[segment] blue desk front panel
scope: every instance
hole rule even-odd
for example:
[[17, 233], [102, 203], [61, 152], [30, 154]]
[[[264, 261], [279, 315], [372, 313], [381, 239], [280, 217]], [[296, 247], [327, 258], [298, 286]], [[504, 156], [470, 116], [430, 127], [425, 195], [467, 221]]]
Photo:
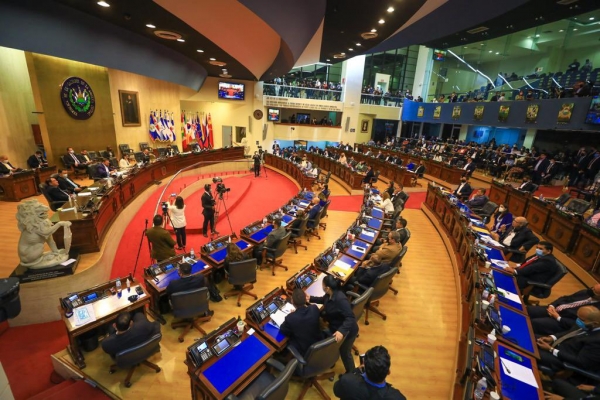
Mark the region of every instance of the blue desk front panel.
[[257, 242], [259, 242], [265, 239], [268, 235], [274, 228], [273, 225], [268, 225], [262, 229], [259, 230], [250, 235], [249, 237]]
[[285, 214], [287, 215], [283, 215], [281, 219], [283, 219], [281, 220], [287, 224], [289, 224], [294, 218], [295, 217]]
[[367, 226], [374, 229], [379, 230], [380, 230], [383, 224], [383, 221], [375, 218], [370, 218], [368, 223]]
[[[355, 240], [350, 247], [345, 250], [345, 253], [351, 256], [359, 259], [363, 259], [365, 255], [368, 251], [369, 250], [370, 244], [367, 243], [360, 240]], [[352, 246], [356, 246], [361, 247], [365, 249], [365, 252], [363, 253], [359, 251], [352, 249]]]
[[378, 219], [383, 219], [384, 217], [384, 211], [381, 209], [377, 208], [373, 208], [371, 212], [371, 216]]
[[[227, 248], [225, 247], [220, 250], [210, 254], [210, 257], [216, 261], [218, 263], [222, 263], [227, 255]], [[249, 247], [250, 245], [249, 243], [243, 240], [239, 240], [236, 244], [242, 251]]]
[[488, 248], [485, 250], [488, 260], [495, 259], [500, 260], [504, 260], [504, 256], [501, 250], [494, 248]]
[[523, 349], [535, 354], [535, 346], [538, 346], [532, 341], [528, 321], [528, 317], [504, 306], [500, 304], [499, 309], [502, 320], [502, 324], [510, 327], [511, 331], [507, 335], [503, 335], [504, 338], [516, 344]]
[[[503, 398], [509, 398], [512, 400], [527, 400], [540, 399], [538, 389], [532, 386], [511, 377], [505, 373], [502, 365], [498, 362], [500, 371], [501, 393]], [[506, 355], [506, 351], [513, 351], [499, 342], [498, 347], [498, 356], [516, 363], [533, 370], [532, 360], [524, 356], [522, 363]]]
[[[161, 289], [165, 289], [171, 281], [181, 279], [177, 269], [173, 269], [159, 278], [159, 282], [155, 285]], [[197, 260], [193, 266], [192, 265], [192, 270], [191, 274], [195, 274], [200, 272], [208, 267], [205, 261]]]
[[[505, 290], [516, 294], [520, 294], [515, 281], [514, 277], [501, 272], [500, 271], [492, 270], [493, 278], [497, 288]], [[500, 295], [496, 298], [502, 303], [510, 306], [520, 311], [524, 311], [523, 304], [508, 299]]]
[[304, 199], [309, 201], [313, 199], [315, 195], [315, 193], [313, 192], [306, 192], [305, 191], [303, 199], [304, 197]]
[[264, 328], [264, 333], [268, 334], [270, 337], [274, 338], [277, 343], [281, 343], [282, 341], [286, 339], [286, 336], [281, 333], [279, 328], [276, 327], [269, 323], [267, 323], [263, 326]]
[[203, 374], [207, 379], [219, 393], [224, 393], [237, 380], [249, 370], [256, 363], [269, 352], [269, 348], [254, 336], [249, 336], [236, 347], [232, 349], [207, 369]]
[[350, 265], [353, 270], [357, 265], [360, 262], [356, 260], [355, 259], [344, 254], [342, 254], [338, 259]]
[[[372, 243], [376, 240], [378, 236], [378, 232], [370, 229], [363, 229], [359, 235], [358, 234], [358, 238], [366, 242]], [[370, 232], [374, 234], [374, 236], [369, 236], [364, 233], [366, 231]]]

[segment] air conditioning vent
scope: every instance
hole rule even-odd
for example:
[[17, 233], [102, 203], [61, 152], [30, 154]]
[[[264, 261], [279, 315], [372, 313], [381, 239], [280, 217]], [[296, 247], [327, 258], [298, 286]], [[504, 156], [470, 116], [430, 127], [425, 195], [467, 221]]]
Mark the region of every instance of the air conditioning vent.
[[560, 0], [556, 2], [558, 3], [556, 4], [565, 5], [569, 5], [578, 2], [578, 0]]
[[209, 64], [222, 67], [226, 65], [226, 63], [224, 62], [218, 61], [214, 60], [216, 61], [209, 61]]
[[377, 35], [379, 34], [372, 32], [365, 32], [361, 34], [361, 37], [366, 40], [374, 39], [379, 36]]
[[181, 35], [174, 32], [161, 30], [157, 30], [153, 33], [157, 36], [164, 39], [171, 40], [176, 40], [181, 38], [182, 36]]
[[490, 28], [483, 26], [482, 26], [466, 31], [470, 34], [475, 34], [483, 32], [488, 30]]

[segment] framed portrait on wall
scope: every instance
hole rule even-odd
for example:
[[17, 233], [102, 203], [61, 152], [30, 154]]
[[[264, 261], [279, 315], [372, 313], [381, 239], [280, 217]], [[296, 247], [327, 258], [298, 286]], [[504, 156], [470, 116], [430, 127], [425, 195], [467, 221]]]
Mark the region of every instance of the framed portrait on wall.
[[474, 120], [479, 121], [483, 120], [484, 106], [476, 106], [474, 110]]
[[439, 119], [441, 115], [441, 106], [437, 106], [434, 108], [433, 117], [435, 119]]
[[558, 114], [557, 122], [560, 123], [569, 123], [571, 118], [573, 109], [574, 107], [574, 103], [566, 103], [562, 104], [561, 109]]
[[417, 113], [417, 117], [422, 118], [424, 115], [424, 108], [423, 106], [419, 106], [418, 109]]
[[369, 122], [369, 120], [365, 120], [367, 119], [363, 120], [362, 119], [361, 128], [361, 132], [364, 133], [368, 132]]
[[527, 107], [526, 116], [526, 123], [536, 123], [538, 114], [539, 112], [539, 105], [537, 104], [532, 104]]
[[121, 109], [122, 121], [122, 125], [126, 127], [132, 127], [141, 126], [141, 121], [140, 116], [139, 105], [138, 92], [131, 91], [119, 90], [119, 96]]
[[453, 109], [452, 114], [452, 118], [453, 120], [457, 120], [460, 119], [461, 113], [461, 106], [454, 106]]
[[498, 117], [499, 122], [507, 122], [510, 110], [510, 106], [508, 106], [502, 105], [501, 107], [500, 105]]

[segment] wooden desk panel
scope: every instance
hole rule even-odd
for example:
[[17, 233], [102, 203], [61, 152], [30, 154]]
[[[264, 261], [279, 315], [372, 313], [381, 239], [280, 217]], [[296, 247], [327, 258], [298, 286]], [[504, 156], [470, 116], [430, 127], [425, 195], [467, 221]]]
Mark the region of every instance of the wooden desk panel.
[[18, 202], [25, 198], [39, 194], [38, 193], [35, 179], [35, 175], [33, 171], [28, 171], [9, 176], [0, 177], [0, 201], [11, 201]]
[[546, 225], [548, 221], [548, 217], [550, 213], [549, 205], [542, 201], [533, 198], [529, 201], [529, 205], [525, 214], [525, 217], [529, 223], [530, 227], [534, 230], [539, 234], [544, 234], [546, 231]]
[[550, 214], [546, 234], [547, 239], [557, 247], [561, 252], [570, 253], [573, 247], [573, 245], [579, 233], [580, 227], [580, 221], [566, 217], [560, 214], [555, 209]]
[[526, 211], [530, 195], [526, 193], [521, 192], [515, 189], [509, 189], [508, 194], [508, 198], [507, 202], [508, 210], [512, 213], [514, 217], [524, 216]]
[[582, 268], [591, 273], [593, 272], [598, 273], [600, 268], [600, 237], [594, 232], [589, 231], [584, 227], [580, 231], [573, 248], [572, 257]]
[[496, 184], [498, 183], [492, 182], [490, 189], [489, 198], [491, 201], [499, 205], [501, 204], [505, 204], [508, 196], [508, 191], [506, 187], [502, 185], [500, 185]]

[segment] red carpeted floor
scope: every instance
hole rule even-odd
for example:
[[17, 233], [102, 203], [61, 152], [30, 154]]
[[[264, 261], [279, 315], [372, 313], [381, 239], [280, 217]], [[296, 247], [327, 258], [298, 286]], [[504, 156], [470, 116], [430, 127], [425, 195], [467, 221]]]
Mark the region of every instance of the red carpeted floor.
[[407, 209], [420, 209], [423, 202], [425, 202], [427, 192], [410, 192], [409, 194], [410, 196], [408, 201], [405, 207]]
[[562, 186], [540, 186], [536, 192], [535, 191], [534, 196], [538, 196], [542, 193], [544, 197], [553, 198], [559, 197], [564, 191], [564, 187]]
[[[222, 175], [225, 185], [232, 189], [226, 202], [233, 231], [239, 235], [239, 230], [256, 220], [257, 216], [262, 216], [277, 209], [298, 192], [297, 186], [284, 176], [274, 171], [269, 171], [268, 178], [260, 177], [256, 179], [253, 175], [239, 176], [232, 176]], [[144, 220], [148, 217], [150, 225], [159, 193], [154, 193], [139, 209], [120, 241], [111, 273], [111, 277], [125, 276], [133, 271], [142, 233], [144, 229]], [[204, 189], [199, 187], [198, 192], [191, 194], [186, 202], [186, 217], [194, 224], [202, 224], [201, 209], [199, 197]], [[136, 273], [136, 278], [141, 279], [143, 268], [149, 265], [151, 261], [147, 243], [144, 239], [141, 250]], [[209, 241], [199, 233], [187, 235], [187, 251], [193, 247], [198, 252], [200, 247]], [[222, 210], [222, 215], [217, 222], [216, 229], [223, 235], [232, 233], [229, 223]], [[196, 177], [188, 178], [187, 185], [197, 181]], [[179, 188], [186, 184], [184, 180], [178, 183]], [[244, 191], [241, 197], [237, 192]]]

